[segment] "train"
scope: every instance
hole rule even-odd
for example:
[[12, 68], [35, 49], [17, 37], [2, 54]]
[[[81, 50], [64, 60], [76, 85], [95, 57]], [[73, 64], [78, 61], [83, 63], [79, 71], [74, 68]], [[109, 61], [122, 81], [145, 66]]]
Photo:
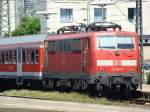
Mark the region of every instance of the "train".
[[[64, 34], [59, 34], [51, 35], [45, 34], [20, 36], [16, 37], [6, 38], [0, 38], [0, 80], [15, 80], [17, 85], [32, 84], [36, 86], [41, 83], [43, 87], [47, 88], [52, 89], [56, 87], [66, 87], [75, 90], [86, 90], [94, 92], [110, 91], [114, 91], [119, 89], [128, 95], [127, 91], [135, 91], [142, 83], [142, 74], [143, 76], [142, 68], [142, 64], [141, 47], [142, 47], [139, 43], [139, 39], [138, 35], [134, 32], [125, 31], [121, 31], [119, 26], [113, 25], [112, 30], [108, 31], [106, 27], [97, 27], [103, 30], [97, 31], [98, 29], [91, 27], [97, 30], [89, 31], [85, 31], [75, 32], [64, 33], [64, 29], [58, 30], [63, 32]], [[119, 28], [119, 30], [113, 30], [117, 28]]]

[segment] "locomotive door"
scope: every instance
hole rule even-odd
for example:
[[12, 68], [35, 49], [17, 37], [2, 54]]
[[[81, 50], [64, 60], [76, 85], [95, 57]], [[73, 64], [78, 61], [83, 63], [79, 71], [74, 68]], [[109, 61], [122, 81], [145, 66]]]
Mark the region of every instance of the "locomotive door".
[[87, 59], [88, 61], [87, 57], [88, 59], [87, 55], [88, 51], [87, 53], [88, 47], [88, 39], [87, 38], [83, 38], [81, 41], [81, 54], [82, 58], [81, 56], [82, 68], [82, 74], [86, 74], [87, 72]]
[[17, 54], [17, 74], [16, 81], [17, 85], [22, 85], [23, 81], [22, 76], [22, 48], [17, 48], [17, 52], [16, 50]]

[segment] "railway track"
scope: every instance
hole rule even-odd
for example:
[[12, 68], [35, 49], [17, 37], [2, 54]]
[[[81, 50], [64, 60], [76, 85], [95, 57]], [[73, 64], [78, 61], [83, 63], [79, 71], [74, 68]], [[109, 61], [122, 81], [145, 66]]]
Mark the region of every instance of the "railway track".
[[145, 105], [146, 104], [150, 105], [150, 92], [139, 92], [138, 95], [139, 93], [139, 97], [134, 99], [131, 99], [130, 102], [133, 103]]

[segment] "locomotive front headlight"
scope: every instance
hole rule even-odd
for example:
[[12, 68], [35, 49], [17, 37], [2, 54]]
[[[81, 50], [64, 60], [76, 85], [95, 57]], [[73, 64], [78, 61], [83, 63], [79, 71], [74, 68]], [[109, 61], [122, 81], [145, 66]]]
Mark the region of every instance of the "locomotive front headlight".
[[130, 71], [131, 74], [134, 74], [135, 72], [132, 68]]
[[104, 74], [104, 69], [102, 67], [100, 70], [101, 75], [103, 72]]

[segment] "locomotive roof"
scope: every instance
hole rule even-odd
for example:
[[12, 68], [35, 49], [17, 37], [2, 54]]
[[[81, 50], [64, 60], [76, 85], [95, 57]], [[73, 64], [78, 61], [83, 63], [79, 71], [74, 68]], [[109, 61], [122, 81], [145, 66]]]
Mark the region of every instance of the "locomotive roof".
[[57, 35], [49, 35], [46, 40], [56, 40], [69, 39], [74, 39], [78, 38], [89, 37], [90, 35], [90, 33], [84, 32], [80, 33], [69, 33]]
[[74, 39], [79, 38], [88, 37], [93, 34], [104, 35], [135, 35], [136, 33], [135, 32], [123, 31], [100, 31], [98, 32], [89, 32], [75, 33], [70, 34], [69, 32], [69, 34], [65, 33], [67, 34], [54, 35], [50, 35], [45, 39], [48, 40], [57, 40], [70, 39]]
[[4, 37], [0, 38], [0, 45], [7, 45], [11, 44], [26, 43], [41, 42], [42, 42], [46, 39], [47, 35], [45, 34], [39, 34], [37, 35], [29, 35], [23, 36], [9, 37]]

